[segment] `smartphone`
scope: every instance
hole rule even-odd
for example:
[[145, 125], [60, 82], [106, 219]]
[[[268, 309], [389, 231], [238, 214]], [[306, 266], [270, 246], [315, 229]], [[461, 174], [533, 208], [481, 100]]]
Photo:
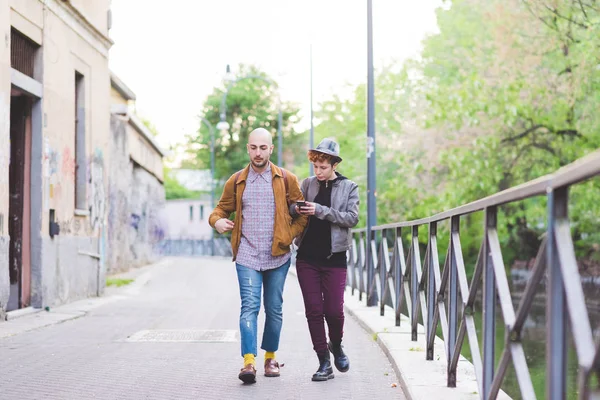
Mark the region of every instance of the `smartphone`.
[[296, 204], [299, 208], [306, 207], [307, 205], [305, 201], [297, 201]]

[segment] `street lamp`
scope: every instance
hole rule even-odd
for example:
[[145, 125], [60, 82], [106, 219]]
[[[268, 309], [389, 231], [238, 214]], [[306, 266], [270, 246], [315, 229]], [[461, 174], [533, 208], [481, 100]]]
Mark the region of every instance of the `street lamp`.
[[[211, 188], [211, 209], [215, 209], [215, 138], [213, 125], [205, 118], [201, 117], [201, 121], [208, 127], [210, 134], [210, 156], [211, 176], [211, 180], [210, 184]], [[211, 255], [214, 256], [215, 254], [214, 231], [215, 230], [211, 230]]]
[[[252, 74], [235, 79], [231, 79], [230, 65], [227, 65], [226, 73], [227, 73], [226, 77], [230, 83], [223, 94], [220, 111], [220, 121], [216, 126], [217, 130], [221, 131], [224, 130], [228, 130], [230, 126], [226, 119], [226, 101], [228, 93], [233, 86], [240, 81], [248, 79], [256, 79], [261, 80], [277, 88], [277, 84], [273, 81], [260, 75]], [[278, 96], [278, 127], [277, 131], [278, 137], [278, 143], [277, 147], [278, 157], [278, 165], [282, 168], [282, 129], [281, 131], [282, 123], [282, 111], [280, 95], [278, 90], [277, 98]]]

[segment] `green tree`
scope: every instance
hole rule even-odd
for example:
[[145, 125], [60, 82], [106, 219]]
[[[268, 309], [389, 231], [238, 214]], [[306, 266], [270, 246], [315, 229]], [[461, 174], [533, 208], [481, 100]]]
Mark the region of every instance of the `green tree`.
[[[273, 135], [275, 146], [277, 137], [278, 112], [277, 83], [265, 73], [253, 66], [240, 65], [235, 79], [242, 78], [251, 75], [257, 75], [274, 83], [269, 84], [261, 79], [251, 78], [241, 79], [231, 87], [226, 99], [227, 121], [230, 125], [230, 130], [220, 132], [216, 130], [216, 126], [220, 119], [220, 110], [222, 98], [227, 82], [224, 82], [223, 87], [215, 88], [212, 94], [206, 99], [201, 113], [215, 128], [215, 148], [216, 180], [221, 181], [247, 165], [249, 161], [246, 149], [249, 133], [254, 129], [262, 127], [270, 131]], [[299, 109], [297, 105], [282, 101], [282, 133], [285, 152], [288, 156], [283, 166], [288, 168], [293, 163], [295, 150], [301, 143], [299, 135], [294, 129], [294, 125], [298, 120]], [[210, 168], [210, 131], [204, 123], [200, 123], [198, 132], [188, 136], [187, 143], [188, 151], [192, 154], [188, 165], [198, 168]], [[275, 148], [272, 161], [276, 162], [277, 149]]]
[[200, 192], [190, 190], [184, 187], [176, 178], [172, 176], [171, 172], [172, 171], [165, 167], [164, 170], [164, 184], [166, 200], [181, 199], [190, 199], [199, 198]]

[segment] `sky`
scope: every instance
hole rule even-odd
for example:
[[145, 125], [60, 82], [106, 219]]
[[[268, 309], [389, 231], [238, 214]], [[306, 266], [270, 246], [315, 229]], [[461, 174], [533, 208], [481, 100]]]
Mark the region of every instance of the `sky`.
[[[310, 50], [312, 45], [313, 95], [314, 108], [333, 94], [348, 95], [350, 86], [366, 82], [367, 70], [367, 0], [175, 0], [165, 1], [131, 0], [111, 0], [112, 18], [110, 37], [115, 43], [110, 52], [110, 67], [136, 94], [136, 109], [139, 115], [149, 119], [159, 131], [158, 143], [165, 148], [184, 139], [198, 129], [203, 102], [224, 77], [227, 63], [231, 65], [233, 73], [238, 64], [254, 64], [267, 73], [279, 83], [282, 101], [299, 103], [303, 119], [299, 125], [300, 129], [310, 127]], [[421, 40], [428, 34], [436, 32], [435, 10], [442, 0], [373, 0], [373, 45], [375, 69], [396, 60], [401, 61], [419, 54]]]

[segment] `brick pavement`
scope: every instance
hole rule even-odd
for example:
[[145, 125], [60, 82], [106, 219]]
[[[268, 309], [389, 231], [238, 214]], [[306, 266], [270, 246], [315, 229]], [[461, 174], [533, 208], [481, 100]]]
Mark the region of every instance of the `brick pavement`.
[[[346, 375], [335, 371], [335, 379], [325, 382], [312, 382], [310, 378], [317, 366], [303, 312], [302, 298], [296, 278], [290, 274], [286, 286], [284, 308], [284, 324], [278, 360], [284, 364], [281, 378], [267, 378], [259, 374], [255, 385], [244, 385], [236, 378], [241, 362], [239, 341], [218, 343], [178, 342], [132, 342], [127, 338], [143, 330], [162, 329], [189, 330], [238, 330], [239, 298], [235, 269], [228, 259], [197, 258], [193, 259], [174, 259], [148, 269], [137, 289], [108, 290], [107, 296], [114, 295], [114, 301], [101, 301], [97, 307], [90, 308], [85, 316], [0, 339], [0, 399], [229, 399], [250, 398], [315, 399], [404, 399], [400, 387], [392, 388], [397, 380], [391, 365], [374, 340], [350, 317], [346, 317], [345, 346], [351, 361], [351, 369]], [[37, 317], [32, 314], [4, 324], [22, 323]], [[258, 360], [262, 361], [264, 353], [260, 349]], [[50, 312], [60, 313], [59, 308]]]

